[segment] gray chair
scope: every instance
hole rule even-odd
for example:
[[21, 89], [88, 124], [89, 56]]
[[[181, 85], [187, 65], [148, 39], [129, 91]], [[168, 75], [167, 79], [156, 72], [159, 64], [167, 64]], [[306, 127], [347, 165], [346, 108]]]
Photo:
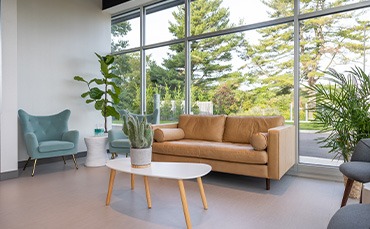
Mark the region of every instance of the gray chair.
[[[354, 180], [359, 182], [364, 183], [370, 182], [370, 138], [365, 139], [361, 139], [357, 144], [352, 155], [350, 162], [347, 162], [340, 165], [339, 169], [348, 179], [343, 196], [341, 207], [345, 206], [347, 202]], [[362, 193], [361, 191], [360, 203], [362, 203]]]
[[39, 116], [31, 115], [21, 109], [18, 112], [25, 142], [26, 147], [29, 157], [23, 169], [24, 171], [30, 159], [34, 159], [34, 163], [32, 173], [32, 177], [34, 175], [36, 164], [38, 159], [62, 156], [65, 165], [66, 163], [64, 157], [70, 155], [72, 156], [76, 169], [78, 168], [74, 155], [77, 153], [78, 146], [79, 132], [76, 130], [68, 130], [68, 121], [71, 111], [67, 109], [57, 114], [44, 116]]
[[[126, 158], [127, 157], [130, 151], [130, 143], [128, 137], [123, 133], [122, 129], [112, 129], [108, 131], [108, 135], [109, 151], [112, 155], [111, 158], [113, 159], [118, 156], [116, 155], [119, 154], [126, 154]], [[159, 110], [155, 109], [153, 113], [145, 115], [133, 114], [131, 115], [137, 116], [141, 121], [145, 116], [146, 118], [148, 123], [154, 124], [158, 124], [159, 123], [159, 119], [158, 114], [159, 116]], [[125, 112], [121, 112], [123, 117], [126, 113], [126, 111], [124, 111]]]
[[370, 228], [370, 204], [353, 204], [349, 205], [339, 209], [333, 216], [329, 222], [327, 228], [330, 229], [366, 229]]

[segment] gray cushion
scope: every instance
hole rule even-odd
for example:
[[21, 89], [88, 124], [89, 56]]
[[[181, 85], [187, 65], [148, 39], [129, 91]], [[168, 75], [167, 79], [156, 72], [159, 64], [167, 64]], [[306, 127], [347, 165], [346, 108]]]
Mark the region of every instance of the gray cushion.
[[344, 207], [338, 210], [331, 219], [329, 223], [327, 228], [330, 229], [366, 229], [370, 228], [370, 204], [353, 204]]
[[351, 179], [364, 183], [370, 182], [370, 163], [368, 162], [351, 161], [351, 162], [344, 163], [340, 165], [339, 170], [346, 176]]

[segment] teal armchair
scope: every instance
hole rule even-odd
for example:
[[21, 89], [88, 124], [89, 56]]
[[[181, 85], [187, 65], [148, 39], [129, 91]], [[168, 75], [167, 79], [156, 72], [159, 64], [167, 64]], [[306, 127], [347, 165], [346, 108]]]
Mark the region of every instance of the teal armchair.
[[64, 156], [72, 155], [72, 156], [76, 169], [78, 169], [77, 163], [74, 155], [77, 153], [79, 134], [78, 130], [68, 130], [68, 120], [72, 111], [67, 109], [57, 114], [46, 116], [37, 116], [31, 115], [21, 109], [18, 112], [18, 113], [26, 147], [29, 157], [23, 169], [24, 171], [30, 159], [34, 159], [34, 163], [32, 173], [32, 177], [34, 175], [37, 159], [48, 158], [62, 156], [65, 165], [66, 164]]
[[[127, 136], [123, 133], [122, 129], [116, 130], [118, 129], [112, 129], [108, 131], [109, 152], [112, 154], [112, 159], [117, 158], [117, 154], [126, 154], [126, 158], [127, 157], [130, 151], [130, 143]], [[159, 122], [159, 110], [157, 109], [156, 108], [152, 114], [143, 115], [133, 114], [131, 115], [136, 116], [141, 120], [145, 117], [147, 118], [147, 123], [158, 124]], [[121, 116], [123, 116], [128, 112], [124, 111]]]

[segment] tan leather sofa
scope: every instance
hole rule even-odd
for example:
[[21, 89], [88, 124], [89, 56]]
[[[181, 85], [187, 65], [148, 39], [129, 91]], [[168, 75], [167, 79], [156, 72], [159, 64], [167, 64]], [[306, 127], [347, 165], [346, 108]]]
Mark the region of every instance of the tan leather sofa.
[[294, 126], [284, 125], [284, 118], [281, 116], [247, 116], [201, 115], [180, 115], [178, 123], [170, 124], [161, 124], [153, 125], [154, 131], [154, 139], [152, 161], [180, 162], [188, 162], [205, 163], [211, 165], [213, 171], [266, 178], [266, 189], [270, 190], [270, 179], [274, 179], [278, 180], [295, 164], [294, 130]]

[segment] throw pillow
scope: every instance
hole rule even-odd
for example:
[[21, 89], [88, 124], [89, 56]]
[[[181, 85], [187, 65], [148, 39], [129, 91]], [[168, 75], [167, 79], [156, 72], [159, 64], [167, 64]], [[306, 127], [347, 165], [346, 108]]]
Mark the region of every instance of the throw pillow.
[[184, 131], [180, 128], [159, 128], [154, 130], [154, 140], [158, 142], [162, 142], [166, 141], [177, 140], [183, 139], [185, 135]]
[[265, 150], [267, 147], [268, 133], [263, 133], [260, 132], [253, 134], [251, 138], [251, 144], [254, 149], [260, 151]]

